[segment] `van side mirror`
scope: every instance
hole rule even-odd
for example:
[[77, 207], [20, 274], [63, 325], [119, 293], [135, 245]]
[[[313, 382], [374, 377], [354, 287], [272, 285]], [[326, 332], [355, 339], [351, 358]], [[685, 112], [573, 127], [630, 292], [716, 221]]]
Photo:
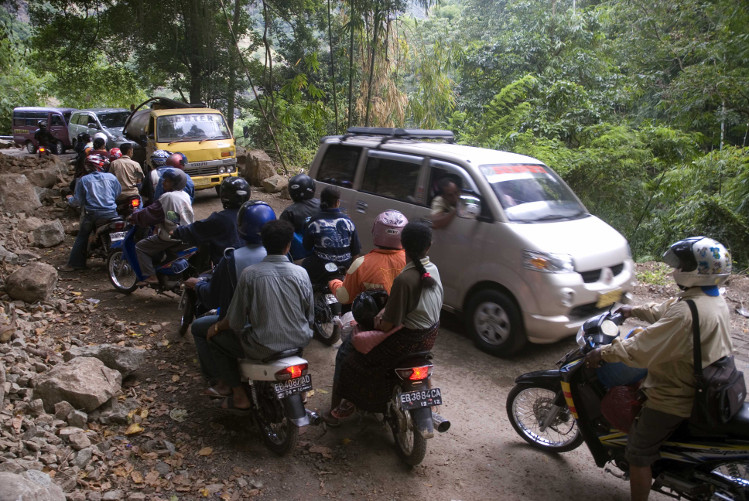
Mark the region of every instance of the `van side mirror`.
[[100, 129], [99, 125], [95, 122], [94, 121], [90, 121], [87, 126], [89, 127], [87, 128], [98, 129], [96, 130]]
[[461, 194], [457, 207], [457, 215], [462, 218], [475, 220], [481, 214], [481, 201], [479, 197], [467, 194]]

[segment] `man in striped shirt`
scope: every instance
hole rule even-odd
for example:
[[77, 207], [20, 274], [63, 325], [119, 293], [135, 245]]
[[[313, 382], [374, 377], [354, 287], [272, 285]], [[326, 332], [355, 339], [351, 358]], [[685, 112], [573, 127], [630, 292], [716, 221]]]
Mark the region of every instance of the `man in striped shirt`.
[[220, 379], [232, 388], [232, 394], [222, 404], [222, 408], [243, 410], [251, 407], [248, 398], [241, 384], [240, 374], [236, 359], [245, 357], [260, 360], [280, 351], [307, 346], [312, 337], [312, 324], [314, 316], [314, 307], [312, 285], [305, 270], [289, 261], [288, 256], [294, 229], [290, 222], [279, 220], [267, 222], [262, 228], [260, 236], [268, 254], [261, 262], [248, 267], [242, 272], [227, 313], [223, 319], [209, 328], [207, 335], [214, 360], [220, 373]]

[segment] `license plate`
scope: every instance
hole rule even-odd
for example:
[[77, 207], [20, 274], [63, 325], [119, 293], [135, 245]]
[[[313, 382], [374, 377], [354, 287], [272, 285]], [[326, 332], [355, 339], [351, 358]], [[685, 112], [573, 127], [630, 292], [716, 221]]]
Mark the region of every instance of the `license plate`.
[[126, 234], [126, 232], [114, 232], [110, 233], [110, 240], [113, 242], [120, 241], [124, 239]]
[[202, 178], [197, 176], [193, 178], [193, 182], [194, 186], [199, 187], [207, 186], [211, 184], [211, 180], [210, 177], [209, 177]]
[[307, 374], [298, 378], [291, 379], [281, 383], [274, 383], [274, 389], [278, 398], [281, 399], [291, 396], [298, 393], [308, 391], [312, 389], [311, 380], [311, 375]]
[[336, 296], [335, 296], [332, 294], [326, 294], [325, 297], [326, 302], [328, 305], [333, 304], [335, 304], [337, 301]]
[[622, 294], [622, 290], [616, 289], [611, 291], [604, 293], [600, 295], [596, 304], [596, 308], [604, 308], [613, 304], [620, 301]]
[[410, 410], [425, 407], [429, 407], [442, 404], [441, 391], [439, 388], [427, 389], [407, 392], [400, 394], [400, 405], [403, 410]]

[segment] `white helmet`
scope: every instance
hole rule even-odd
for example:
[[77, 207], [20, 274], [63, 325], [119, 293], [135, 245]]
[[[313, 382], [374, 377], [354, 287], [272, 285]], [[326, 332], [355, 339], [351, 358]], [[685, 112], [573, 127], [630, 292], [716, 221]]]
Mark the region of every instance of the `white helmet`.
[[107, 139], [107, 135], [102, 132], [99, 132], [95, 133], [92, 139], [93, 140], [97, 140], [95, 139], [100, 138], [104, 140], [106, 145]]
[[712, 239], [700, 236], [701, 237], [691, 237], [674, 243], [663, 255], [664, 262], [675, 269], [673, 275], [677, 284], [683, 287], [704, 286], [712, 286], [719, 285], [726, 281], [731, 274], [732, 266], [730, 254], [722, 244]]

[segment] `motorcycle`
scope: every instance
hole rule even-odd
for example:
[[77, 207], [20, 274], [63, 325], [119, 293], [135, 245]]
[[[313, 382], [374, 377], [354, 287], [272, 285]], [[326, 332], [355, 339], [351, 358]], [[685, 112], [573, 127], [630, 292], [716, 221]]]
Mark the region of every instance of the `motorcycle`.
[[116, 245], [124, 239], [126, 234], [125, 229], [127, 224], [119, 215], [111, 218], [105, 218], [97, 219], [94, 223], [94, 230], [89, 238], [87, 249], [87, 255], [90, 257], [98, 257], [107, 260], [109, 256], [112, 246]]
[[42, 157], [51, 155], [52, 154], [50, 150], [46, 147], [40, 144], [37, 151], [38, 153], [38, 158], [42, 158]]
[[341, 318], [342, 310], [342, 306], [331, 292], [328, 286], [328, 281], [345, 273], [345, 268], [339, 266], [333, 262], [325, 263], [326, 277], [321, 283], [313, 284], [314, 306], [314, 321], [313, 326], [314, 338], [329, 346], [334, 344], [341, 338], [342, 324]]
[[[601, 413], [601, 400], [607, 391], [596, 376], [596, 369], [586, 368], [584, 362], [585, 354], [592, 349], [612, 342], [624, 320], [622, 316], [609, 311], [587, 320], [577, 332], [577, 347], [569, 352], [557, 362], [559, 369], [532, 372], [519, 376], [507, 398], [506, 409], [513, 428], [526, 442], [543, 451], [562, 452], [573, 450], [585, 442], [599, 468], [611, 462], [624, 474], [618, 474], [608, 468], [605, 470], [621, 478], [627, 478], [629, 467], [624, 455], [628, 434], [614, 428]], [[749, 404], [744, 403], [743, 409], [727, 424], [705, 429], [686, 420], [661, 447], [661, 458], [652, 465], [654, 482], [651, 489], [675, 498], [694, 500], [722, 499], [749, 500]]]
[[[131, 225], [121, 240], [113, 240], [108, 258], [107, 268], [110, 281], [117, 291], [128, 294], [138, 288], [138, 282], [145, 279], [141, 272], [135, 249], [135, 234], [137, 227]], [[174, 251], [170, 249], [165, 253], [165, 257], [155, 267], [158, 284], [153, 286], [157, 291], [178, 293], [183, 279], [194, 275], [195, 271], [187, 260], [197, 252], [197, 247], [190, 247]]]
[[422, 462], [426, 453], [426, 440], [434, 437], [434, 429], [441, 433], [449, 430], [450, 422], [432, 411], [432, 406], [442, 405], [442, 397], [440, 388], [432, 388], [430, 380], [433, 371], [432, 356], [430, 352], [418, 352], [406, 356], [395, 364], [392, 396], [383, 409], [385, 421], [391, 428], [399, 457], [409, 466], [416, 466]]
[[303, 394], [312, 390], [311, 377], [308, 373], [308, 362], [302, 356], [302, 349], [291, 349], [271, 355], [261, 361], [245, 359], [239, 361], [242, 380], [247, 383], [251, 403], [250, 412], [255, 422], [262, 432], [264, 442], [267, 448], [279, 456], [285, 455], [295, 447], [299, 433], [299, 428], [310, 424], [317, 425], [321, 420], [316, 412], [305, 409]]
[[142, 201], [140, 195], [134, 195], [126, 198], [117, 203], [117, 212], [121, 217], [126, 218], [135, 212], [142, 208]]

